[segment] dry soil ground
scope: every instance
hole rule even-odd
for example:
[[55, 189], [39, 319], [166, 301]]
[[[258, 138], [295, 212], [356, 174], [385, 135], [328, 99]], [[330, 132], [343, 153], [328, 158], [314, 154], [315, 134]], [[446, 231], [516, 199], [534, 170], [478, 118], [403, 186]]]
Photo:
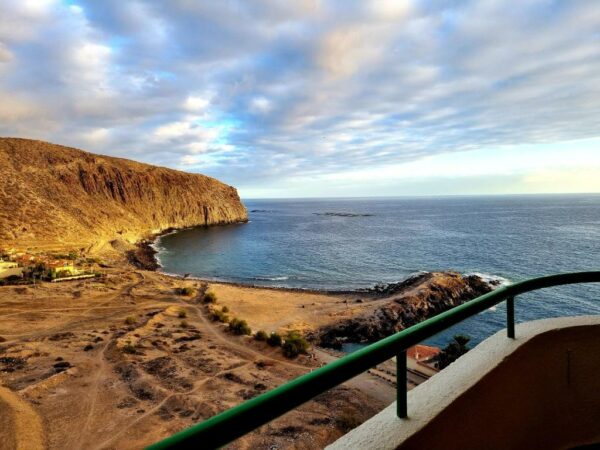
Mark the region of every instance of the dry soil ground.
[[[311, 355], [290, 360], [283, 357], [281, 351], [251, 339], [230, 334], [224, 326], [208, 319], [206, 309], [195, 296], [181, 296], [174, 293], [177, 287], [201, 287], [197, 281], [175, 279], [152, 272], [113, 269], [105, 280], [56, 284], [43, 284], [36, 287], [0, 287], [0, 448], [97, 449], [140, 448], [287, 381], [332, 358], [318, 349]], [[363, 375], [325, 394], [232, 444], [230, 448], [249, 449], [320, 448], [381, 409], [395, 398], [393, 384], [380, 373]], [[248, 320], [253, 329], [277, 330], [295, 328], [305, 330], [349, 314], [352, 308], [370, 308], [370, 304], [357, 304], [353, 297], [319, 295], [277, 290], [245, 288], [220, 284], [209, 287], [230, 310], [230, 314]]]

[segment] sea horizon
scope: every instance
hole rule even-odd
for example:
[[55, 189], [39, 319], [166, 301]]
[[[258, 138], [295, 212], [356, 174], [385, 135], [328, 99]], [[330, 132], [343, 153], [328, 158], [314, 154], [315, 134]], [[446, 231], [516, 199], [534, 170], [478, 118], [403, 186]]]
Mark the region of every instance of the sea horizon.
[[600, 196], [600, 192], [541, 192], [537, 193], [495, 193], [477, 194], [473, 193], [467, 194], [415, 194], [397, 195], [389, 196], [385, 195], [369, 196], [352, 196], [310, 197], [248, 197], [240, 196], [242, 201], [251, 200], [249, 201], [262, 200], [342, 200], [346, 199], [350, 200], [355, 199], [396, 199], [413, 198], [417, 199], [422, 198], [441, 198], [484, 197], [530, 197], [553, 196]]

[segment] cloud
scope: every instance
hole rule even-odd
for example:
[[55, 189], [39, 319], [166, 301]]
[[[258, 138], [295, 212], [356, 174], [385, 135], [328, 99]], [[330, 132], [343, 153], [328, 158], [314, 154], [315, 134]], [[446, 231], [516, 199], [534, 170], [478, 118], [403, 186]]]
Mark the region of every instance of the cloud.
[[4, 1], [0, 29], [0, 134], [39, 138], [86, 149], [209, 174], [241, 187], [244, 192], [265, 192], [318, 178], [317, 188], [327, 192], [327, 182], [353, 172], [375, 173], [389, 167], [408, 167], [427, 158], [507, 148], [511, 146], [555, 143], [598, 137], [600, 112], [600, 12], [593, 2], [530, 0], [509, 4], [495, 0], [458, 2], [325, 0], [286, 2], [271, 0], [216, 2], [88, 1]]

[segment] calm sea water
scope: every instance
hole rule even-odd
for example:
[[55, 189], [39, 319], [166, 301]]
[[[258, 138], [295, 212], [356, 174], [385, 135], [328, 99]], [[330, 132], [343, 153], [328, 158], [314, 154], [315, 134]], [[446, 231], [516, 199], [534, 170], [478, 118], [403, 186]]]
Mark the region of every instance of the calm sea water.
[[[250, 221], [246, 224], [190, 229], [164, 236], [156, 243], [164, 272], [259, 285], [325, 289], [352, 289], [401, 280], [418, 271], [454, 270], [464, 273], [477, 273], [512, 281], [567, 271], [600, 269], [600, 195], [562, 195], [558, 196], [516, 196], [354, 199], [246, 200]], [[563, 315], [600, 314], [600, 284], [555, 288], [517, 298], [516, 314], [519, 321]], [[466, 333], [478, 342], [504, 326], [504, 307], [500, 305], [494, 310], [487, 311], [428, 341], [441, 346], [455, 333]]]

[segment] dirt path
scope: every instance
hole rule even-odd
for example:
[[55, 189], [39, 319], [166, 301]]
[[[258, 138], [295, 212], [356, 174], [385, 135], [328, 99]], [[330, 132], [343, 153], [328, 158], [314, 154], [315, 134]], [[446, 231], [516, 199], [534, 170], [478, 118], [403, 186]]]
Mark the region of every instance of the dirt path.
[[104, 357], [107, 349], [113, 341], [109, 340], [103, 347], [97, 357], [95, 362], [97, 366], [96, 373], [93, 383], [89, 388], [91, 397], [89, 403], [87, 416], [84, 424], [81, 428], [80, 432], [77, 436], [77, 440], [73, 445], [69, 445], [68, 448], [73, 448], [86, 449], [87, 434], [93, 419], [98, 396], [102, 386], [101, 387], [102, 380], [110, 378], [110, 369]]
[[[99, 450], [105, 448], [116, 441], [120, 437], [138, 423], [155, 413], [171, 399], [178, 396], [185, 396], [193, 394], [203, 387], [205, 383], [222, 374], [229, 372], [232, 369], [228, 369], [217, 372], [213, 375], [204, 377], [196, 382], [194, 388], [188, 391], [175, 393], [168, 395], [157, 404], [142, 415], [138, 417], [121, 429], [109, 439], [92, 448]], [[241, 365], [236, 367], [236, 369], [251, 364], [251, 360]]]
[[185, 305], [194, 308], [206, 329], [218, 340], [227, 345], [228, 348], [233, 348], [240, 354], [251, 360], [265, 359], [274, 361], [282, 365], [296, 369], [300, 369], [304, 372], [310, 371], [311, 367], [276, 358], [271, 357], [257, 350], [252, 349], [251, 347], [240, 344], [236, 340], [226, 333], [223, 332], [218, 325], [208, 319], [205, 314], [202, 307], [201, 307], [181, 301], [179, 302]]
[[[5, 387], [0, 386], [0, 404], [2, 408], [2, 414], [8, 413], [11, 416], [9, 420], [12, 422], [12, 437], [8, 437], [9, 445], [14, 445], [15, 450], [37, 450], [45, 448], [45, 441], [44, 430], [41, 419], [31, 405], [16, 393]], [[0, 441], [0, 448], [4, 449], [4, 444]], [[7, 420], [0, 420], [1, 424]]]

